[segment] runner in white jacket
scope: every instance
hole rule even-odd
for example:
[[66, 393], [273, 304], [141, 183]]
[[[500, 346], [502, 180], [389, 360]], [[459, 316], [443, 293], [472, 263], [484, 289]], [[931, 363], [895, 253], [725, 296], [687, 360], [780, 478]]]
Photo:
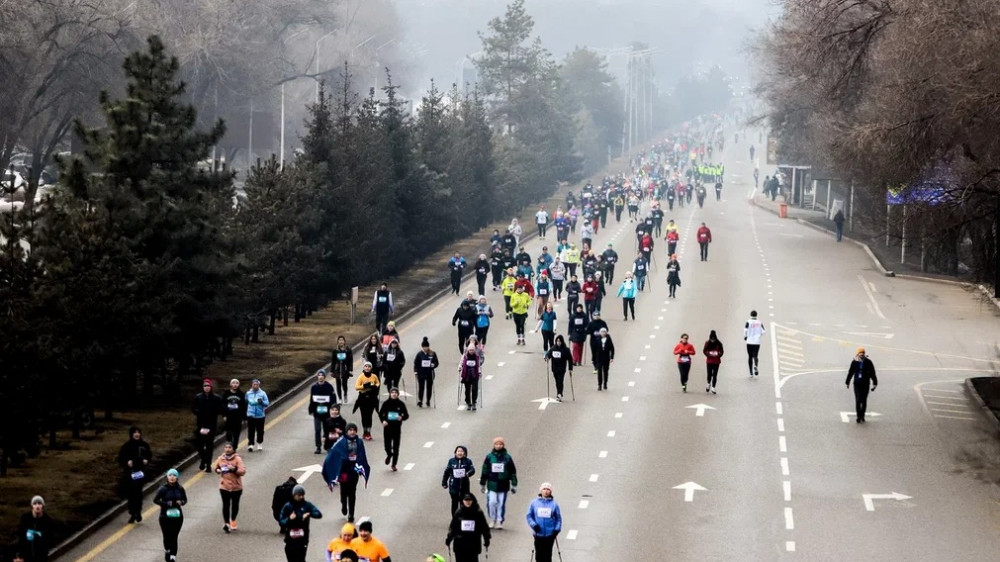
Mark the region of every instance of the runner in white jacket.
[[753, 310], [750, 314], [750, 317], [745, 324], [744, 333], [744, 338], [747, 346], [749, 375], [752, 378], [759, 375], [758, 367], [759, 363], [758, 355], [762, 337], [765, 332], [765, 328], [763, 324], [757, 317], [757, 311]]

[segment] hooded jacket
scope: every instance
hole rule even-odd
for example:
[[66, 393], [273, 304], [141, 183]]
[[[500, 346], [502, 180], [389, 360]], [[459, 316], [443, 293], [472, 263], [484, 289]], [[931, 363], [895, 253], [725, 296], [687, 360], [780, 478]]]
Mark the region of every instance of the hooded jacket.
[[713, 341], [710, 339], [704, 343], [703, 352], [706, 357], [706, 364], [721, 364], [721, 359], [724, 353], [723, 343], [717, 339]]
[[462, 356], [459, 368], [461, 382], [467, 382], [480, 379], [482, 372], [482, 361], [477, 352], [470, 355], [467, 351]]
[[460, 459], [456, 457], [451, 458], [447, 463], [442, 478], [442, 486], [447, 486], [450, 494], [461, 494], [468, 493], [470, 489], [471, 478], [475, 473], [474, 463], [468, 456], [467, 448], [463, 446], [458, 446], [465, 452], [465, 456]]
[[512, 486], [517, 487], [517, 480], [516, 467], [512, 458], [508, 453], [505, 447], [498, 450], [492, 450], [485, 457], [480, 478], [480, 486], [486, 486], [489, 491], [500, 492], [507, 492]]
[[[285, 543], [303, 542], [308, 543], [310, 531], [310, 521], [314, 519], [321, 519], [322, 515], [321, 511], [309, 501], [297, 501], [293, 499], [284, 505], [281, 510], [279, 517], [279, 523], [288, 529], [285, 536]], [[295, 520], [289, 517], [292, 513], [296, 514]], [[296, 537], [297, 533], [301, 529], [301, 536]], [[302, 516], [307, 513], [309, 514], [308, 519]]]
[[[130, 478], [133, 472], [143, 471], [144, 461], [152, 460], [151, 449], [148, 443], [142, 439], [137, 440], [130, 438], [121, 446], [118, 457], [118, 463], [126, 475]], [[132, 466], [128, 467], [128, 461], [132, 461]]]
[[215, 465], [215, 472], [220, 474], [220, 478], [219, 489], [229, 491], [237, 491], [243, 489], [242, 478], [246, 473], [246, 469], [241, 457], [234, 452], [232, 455], [221, 454], [218, 458]]
[[478, 555], [482, 550], [484, 544], [488, 549], [491, 538], [491, 532], [486, 517], [474, 496], [470, 507], [466, 507], [462, 501], [451, 521], [448, 534], [446, 540], [446, 544], [454, 543], [454, 549], [456, 554]]
[[459, 306], [456, 310], [451, 321], [453, 326], [457, 325], [460, 332], [465, 333], [472, 333], [475, 328], [477, 316], [476, 308], [472, 306], [465, 306], [463, 301], [463, 306]]
[[535, 537], [550, 537], [561, 531], [562, 521], [560, 508], [553, 497], [546, 498], [539, 495], [529, 506], [526, 517], [527, 522]]

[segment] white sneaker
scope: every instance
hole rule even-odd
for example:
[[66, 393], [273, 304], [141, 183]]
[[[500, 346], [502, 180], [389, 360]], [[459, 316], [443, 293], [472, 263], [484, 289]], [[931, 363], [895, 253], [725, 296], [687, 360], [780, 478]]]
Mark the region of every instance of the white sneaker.
[[717, 394], [715, 387], [713, 386], [711, 389], [712, 394]]
[[561, 394], [557, 394], [556, 399], [558, 402], [562, 402], [562, 396]]
[[496, 523], [495, 521], [491, 521], [490, 526], [491, 529], [495, 529], [496, 527]]
[[257, 446], [257, 450], [261, 452], [263, 451], [263, 446], [264, 445], [260, 444]]
[[248, 452], [254, 452], [254, 445], [252, 444], [251, 443], [248, 447]]
[[497, 529], [503, 529], [503, 521], [499, 521], [496, 526]]

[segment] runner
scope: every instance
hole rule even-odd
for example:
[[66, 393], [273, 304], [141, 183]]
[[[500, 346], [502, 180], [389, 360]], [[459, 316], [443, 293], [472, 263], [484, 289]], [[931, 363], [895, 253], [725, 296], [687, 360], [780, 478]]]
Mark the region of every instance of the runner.
[[453, 327], [457, 325], [457, 335], [458, 347], [460, 352], [464, 349], [464, 345], [469, 335], [474, 333], [477, 320], [477, 309], [471, 305], [467, 300], [463, 300], [460, 305], [456, 310], [451, 321]]
[[545, 210], [544, 205], [539, 208], [539, 211], [535, 213], [535, 217], [536, 225], [538, 229], [538, 235], [540, 239], [544, 240], [549, 219], [548, 213]]
[[505, 441], [501, 436], [493, 439], [493, 450], [487, 454], [484, 460], [480, 477], [481, 492], [486, 493], [488, 498], [488, 509], [491, 522], [490, 528], [503, 528], [506, 508], [507, 493], [516, 494], [517, 480], [516, 467], [512, 458], [505, 447]]
[[373, 296], [371, 312], [375, 314], [375, 328], [378, 333], [384, 333], [388, 321], [390, 317], [394, 312], [392, 293], [388, 289], [387, 283], [383, 282]]
[[487, 258], [486, 254], [480, 254], [478, 259], [474, 266], [479, 294], [485, 294], [486, 290], [485, 290], [488, 273], [491, 271], [491, 263]]
[[371, 363], [366, 361], [363, 365], [363, 370], [355, 384], [355, 388], [358, 392], [358, 397], [353, 408], [353, 412], [361, 411], [363, 434], [363, 440], [372, 440], [371, 430], [373, 413], [378, 409], [379, 405], [380, 380], [377, 374], [372, 369]]
[[417, 380], [418, 386], [418, 408], [422, 408], [425, 403], [430, 407], [433, 391], [434, 375], [434, 371], [439, 365], [439, 361], [436, 353], [430, 348], [428, 339], [425, 335], [422, 340], [421, 345], [421, 350], [415, 354], [414, 363], [414, 374]]
[[588, 316], [588, 317], [593, 318], [595, 311], [599, 311], [597, 304], [597, 300], [599, 288], [592, 275], [587, 275], [585, 283], [583, 285], [584, 302]]
[[323, 451], [329, 451], [340, 437], [345, 433], [347, 422], [341, 415], [341, 407], [337, 404], [330, 405], [330, 413], [329, 417], [323, 420], [323, 432], [324, 436]]
[[635, 319], [635, 300], [637, 292], [637, 286], [635, 281], [631, 272], [627, 272], [617, 292], [617, 297], [622, 298], [622, 306], [624, 321], [628, 321], [628, 314], [631, 309], [633, 322]]
[[459, 368], [460, 380], [464, 389], [465, 403], [467, 411], [476, 411], [479, 397], [478, 389], [480, 380], [482, 373], [482, 360], [475, 346], [471, 345], [466, 348], [466, 353], [461, 357]]
[[548, 272], [552, 282], [553, 288], [553, 298], [555, 302], [559, 302], [562, 296], [563, 288], [566, 278], [567, 270], [560, 257], [556, 256], [553, 261], [553, 262], [548, 268]]
[[691, 357], [696, 354], [695, 347], [688, 342], [688, 334], [681, 334], [680, 342], [674, 348], [673, 353], [677, 358], [677, 362], [680, 378], [683, 393], [687, 391], [687, 384], [689, 376], [691, 364]]
[[632, 273], [634, 274], [638, 290], [643, 291], [645, 287], [649, 266], [649, 262], [645, 254], [640, 251], [633, 263]]
[[591, 362], [593, 366], [594, 375], [598, 374], [598, 369], [596, 364], [597, 350], [600, 337], [600, 332], [602, 328], [607, 329], [609, 325], [602, 319], [598, 310], [593, 316], [587, 326], [587, 332], [590, 337]]
[[873, 362], [867, 356], [864, 347], [857, 349], [856, 354], [848, 370], [845, 385], [849, 388], [853, 378], [854, 383], [854, 391], [856, 402], [856, 423], [866, 423], [865, 417], [867, 406], [867, 400], [869, 392], [869, 385], [871, 393], [876, 390], [878, 382]]
[[594, 346], [594, 362], [597, 373], [598, 390], [607, 390], [607, 385], [610, 365], [613, 363], [615, 351], [613, 342], [606, 327], [601, 327]]
[[335, 394], [333, 386], [326, 382], [326, 372], [321, 369], [316, 374], [317, 379], [310, 389], [310, 400], [308, 406], [308, 413], [313, 416], [314, 426], [314, 434], [315, 454], [322, 454], [321, 447], [321, 439], [323, 427], [323, 420], [329, 416], [330, 407], [335, 401]]
[[377, 334], [371, 334], [362, 351], [362, 359], [367, 362], [371, 363], [372, 367], [375, 372], [379, 372], [381, 368], [384, 351], [378, 336]]
[[484, 547], [488, 550], [491, 539], [491, 532], [485, 516], [474, 495], [470, 493], [465, 493], [462, 498], [461, 504], [454, 513], [451, 521], [445, 543], [450, 548], [454, 542], [455, 562], [479, 562], [479, 555]]
[[561, 530], [562, 524], [561, 512], [559, 506], [555, 501], [552, 494], [552, 485], [546, 482], [540, 486], [539, 495], [529, 506], [526, 516], [526, 520], [533, 533], [535, 562], [552, 562], [552, 548]]
[[129, 438], [120, 448], [118, 456], [118, 463], [122, 470], [122, 481], [127, 501], [130, 517], [128, 523], [142, 522], [142, 507], [143, 485], [146, 480], [146, 469], [152, 457], [150, 445], [142, 437], [141, 429], [134, 426], [129, 429]]
[[383, 360], [383, 378], [384, 386], [389, 389], [398, 388], [402, 377], [402, 372], [406, 365], [406, 359], [398, 340], [393, 340], [386, 351]]
[[470, 492], [471, 486], [471, 478], [475, 473], [474, 463], [468, 457], [468, 452], [466, 446], [460, 445], [455, 449], [453, 458], [449, 460], [446, 465], [442, 479], [442, 487], [450, 492], [451, 500], [451, 509], [449, 513], [454, 515], [462, 497]]
[[762, 322], [757, 319], [757, 311], [752, 310], [744, 328], [744, 339], [746, 343], [748, 358], [748, 366], [751, 378], [759, 375], [758, 364], [759, 366], [759, 360], [758, 356], [761, 343], [761, 339], [766, 330]]
[[679, 262], [676, 254], [672, 254], [670, 260], [667, 264], [667, 273], [668, 271], [667, 281], [669, 289], [669, 298], [676, 298], [676, 289], [682, 284], [679, 276], [680, 268]]
[[448, 265], [450, 273], [451, 284], [452, 290], [455, 295], [459, 295], [462, 275], [467, 264], [465, 258], [457, 251], [449, 261]]
[[371, 520], [363, 520], [357, 527], [359, 536], [351, 541], [351, 549], [356, 553], [359, 560], [364, 560], [368, 562], [391, 562], [388, 550], [383, 543], [372, 535], [373, 527]]
[[569, 320], [569, 335], [572, 346], [572, 356], [573, 364], [578, 366], [582, 365], [583, 347], [588, 335], [587, 329], [589, 321], [585, 312], [582, 304], [576, 304], [575, 309], [572, 313]]
[[344, 437], [338, 440], [328, 453], [323, 464], [322, 475], [330, 490], [337, 484], [340, 488], [341, 513], [347, 517], [348, 522], [353, 522], [356, 504], [356, 497], [357, 485], [360, 477], [364, 477], [366, 488], [370, 473], [370, 469], [363, 440], [357, 438], [358, 426], [353, 423], [348, 423]]
[[564, 380], [567, 368], [572, 377], [574, 361], [571, 351], [565, 342], [564, 338], [561, 334], [554, 337], [554, 344], [545, 353], [544, 360], [550, 363], [552, 375], [555, 381], [557, 395], [556, 400], [562, 403], [564, 386]]
[[240, 381], [234, 378], [230, 382], [229, 388], [225, 390], [222, 396], [224, 407], [222, 414], [223, 414], [224, 425], [227, 441], [234, 444], [239, 443], [242, 430], [242, 426], [246, 418], [247, 405], [246, 401], [245, 394], [240, 388]]
[[280, 516], [280, 521], [287, 529], [285, 537], [285, 553], [287, 562], [306, 562], [311, 519], [322, 519], [322, 513], [315, 505], [305, 500], [305, 488], [299, 484], [293, 488], [292, 500], [283, 507]]
[[712, 241], [711, 231], [703, 221], [697, 232], [697, 237], [700, 247], [700, 251], [701, 261], [708, 261], [708, 249], [709, 245]]
[[525, 291], [523, 285], [518, 285], [515, 292], [511, 297], [510, 301], [511, 311], [513, 316], [517, 339], [516, 345], [526, 345], [525, 340], [525, 324], [531, 305], [532, 299]]
[[393, 472], [397, 472], [397, 467], [401, 437], [401, 429], [403, 422], [407, 420], [409, 416], [405, 403], [399, 399], [399, 389], [393, 386], [389, 393], [389, 399], [384, 402], [379, 411], [379, 417], [382, 422], [386, 455], [385, 464], [389, 465]]
[[345, 523], [342, 527], [339, 535], [328, 543], [326, 554], [326, 558], [327, 562], [336, 562], [342, 560], [341, 554], [346, 550], [350, 550], [351, 541], [358, 536], [353, 523]]
[[[167, 471], [166, 482], [158, 488], [153, 500], [154, 504], [160, 506], [159, 524], [161, 529], [165, 554], [164, 558], [166, 562], [176, 562], [178, 550], [178, 537], [183, 524], [183, 507], [187, 502], [186, 490], [179, 484], [179, 473], [176, 469], [172, 468]], [[33, 498], [32, 502], [34, 510], [35, 501]]]
[[263, 451], [263, 444], [266, 415], [266, 410], [270, 405], [269, 399], [266, 392], [260, 388], [260, 379], [253, 379], [251, 390], [246, 393], [247, 409], [247, 415], [248, 451], [252, 453], [256, 447], [258, 451]]
[[348, 403], [348, 381], [352, 377], [353, 365], [353, 350], [347, 345], [345, 337], [342, 335], [337, 337], [337, 345], [332, 353], [330, 367], [332, 376], [336, 383], [335, 401], [341, 403]]
[[213, 384], [211, 379], [205, 378], [202, 384], [202, 392], [196, 395], [192, 409], [196, 419], [195, 434], [195, 441], [200, 460], [199, 469], [211, 472], [210, 464], [211, 464], [214, 445], [214, 438], [217, 430], [218, 416], [223, 412], [223, 402], [220, 396], [213, 393]]
[[475, 335], [484, 348], [487, 341], [487, 337], [491, 322], [494, 315], [493, 311], [487, 301], [486, 297], [481, 295], [476, 306], [476, 314]]
[[387, 350], [391, 342], [396, 341], [402, 343], [394, 321], [389, 321], [386, 326], [384, 331], [382, 333], [380, 340], [383, 352]]
[[505, 311], [506, 319], [511, 319], [512, 312], [510, 306], [510, 300], [515, 291], [516, 283], [516, 279], [513, 268], [509, 268], [506, 272], [506, 275], [501, 284], [503, 297], [505, 302]]
[[229, 442], [224, 445], [223, 453], [217, 459], [214, 470], [220, 477], [219, 488], [222, 501], [222, 513], [224, 522], [223, 529], [226, 534], [238, 529], [237, 520], [243, 488], [242, 478], [246, 473], [246, 469], [241, 457], [236, 452], [234, 443]]
[[617, 253], [613, 248], [613, 243], [608, 243], [607, 247], [601, 255], [604, 264], [603, 271], [608, 283], [613, 283], [615, 266], [619, 258]]
[[549, 303], [550, 296], [552, 291], [552, 285], [545, 270], [542, 270], [539, 275], [538, 279], [535, 286], [535, 292], [537, 304], [536, 309], [536, 319], [540, 318]]
[[711, 330], [708, 339], [704, 344], [703, 351], [706, 357], [707, 381], [706, 391], [716, 395], [717, 378], [720, 367], [722, 357], [724, 354], [724, 348], [722, 343], [718, 338], [715, 330]]

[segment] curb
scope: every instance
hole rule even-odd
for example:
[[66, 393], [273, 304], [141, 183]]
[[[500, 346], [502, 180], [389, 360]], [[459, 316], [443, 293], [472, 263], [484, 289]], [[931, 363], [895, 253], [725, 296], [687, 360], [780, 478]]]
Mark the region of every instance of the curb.
[[996, 413], [987, 406], [985, 402], [976, 390], [971, 378], [966, 378], [965, 383], [966, 391], [984, 412], [986, 416], [992, 423], [996, 430], [1000, 431], [1000, 419], [998, 419]]

